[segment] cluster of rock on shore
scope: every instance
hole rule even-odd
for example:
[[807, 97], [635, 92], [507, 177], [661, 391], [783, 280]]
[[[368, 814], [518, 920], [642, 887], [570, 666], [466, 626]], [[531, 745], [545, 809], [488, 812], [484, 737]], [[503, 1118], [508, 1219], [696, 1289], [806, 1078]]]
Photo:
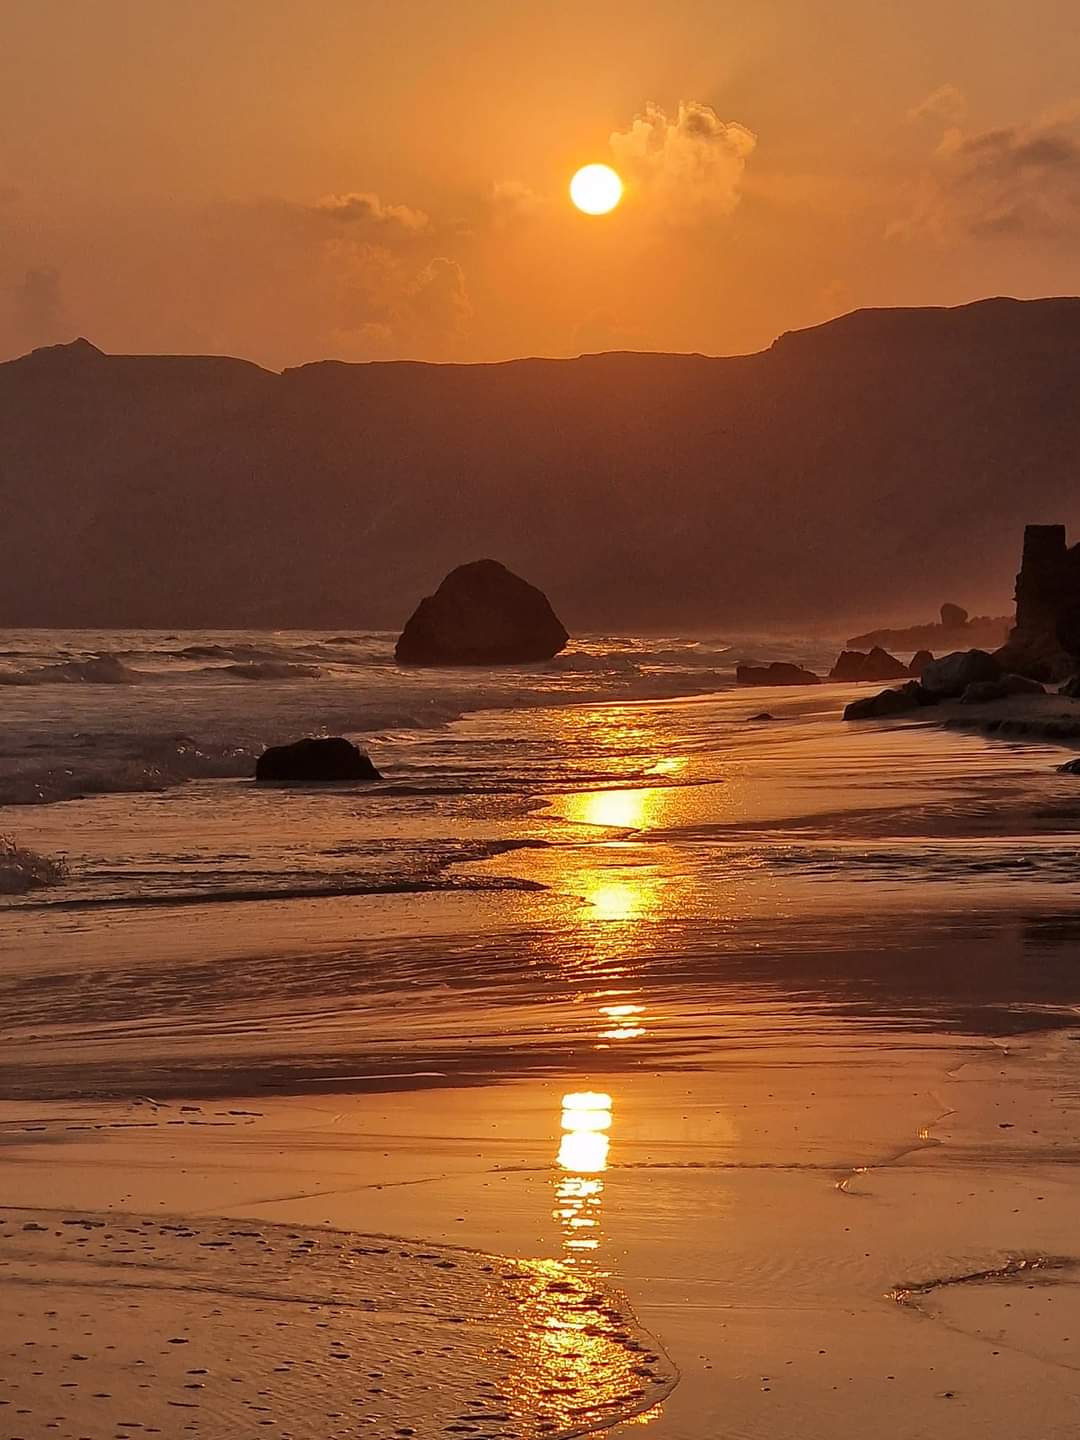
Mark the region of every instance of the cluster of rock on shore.
[[979, 648], [960, 651], [922, 664], [917, 678], [846, 707], [845, 718], [854, 719], [893, 715], [954, 698], [967, 705], [982, 704], [1019, 694], [1043, 692], [1047, 684], [1058, 684], [1058, 694], [1080, 699], [1080, 545], [1068, 547], [1064, 525], [1026, 526], [1021, 568], [1016, 580], [1016, 621], [1004, 645], [992, 654]]
[[[843, 649], [827, 679], [840, 682], [904, 682], [848, 705], [843, 716], [850, 720], [891, 716], [952, 700], [977, 705], [1019, 694], [1042, 692], [1046, 684], [1065, 681], [1058, 693], [1080, 699], [1080, 545], [1067, 547], [1065, 526], [1026, 526], [1021, 570], [1016, 579], [1016, 622], [1000, 649], [958, 648], [940, 658], [921, 647], [907, 664], [876, 643], [869, 650]], [[461, 565], [449, 573], [433, 595], [424, 598], [408, 621], [396, 645], [395, 658], [402, 665], [457, 666], [534, 663], [555, 657], [570, 639], [544, 593], [490, 558]], [[343, 738], [307, 739], [267, 750], [259, 759], [255, 779], [275, 783], [379, 780], [381, 776], [368, 757]], [[816, 685], [823, 677], [796, 664], [743, 662], [736, 669], [737, 682], [747, 686]], [[948, 603], [941, 609], [941, 624], [885, 634], [948, 638], [981, 635], [1005, 622], [982, 616], [972, 621], [962, 608]]]

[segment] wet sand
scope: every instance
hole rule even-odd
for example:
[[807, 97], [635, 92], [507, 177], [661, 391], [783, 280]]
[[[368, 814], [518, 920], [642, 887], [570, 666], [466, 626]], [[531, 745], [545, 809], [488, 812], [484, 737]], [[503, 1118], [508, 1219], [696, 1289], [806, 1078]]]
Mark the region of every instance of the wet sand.
[[[372, 1434], [574, 1434], [521, 1392], [522, 1368], [489, 1372], [494, 1331], [511, 1350], [551, 1358], [545, 1327], [571, 1291], [599, 1336], [570, 1366], [576, 1403], [609, 1403], [624, 1355], [649, 1354], [657, 1394], [681, 1374], [677, 1388], [648, 1414], [650, 1433], [671, 1440], [721, 1435], [822, 1437], [869, 1428], [889, 1436], [1031, 1434], [1033, 1404], [1041, 1437], [1074, 1434], [1080, 1408], [1075, 1338], [1080, 1327], [1075, 1211], [1080, 1195], [1080, 1044], [1067, 1032], [1008, 1040], [915, 1035], [853, 1051], [821, 1043], [737, 1059], [708, 1075], [605, 1074], [610, 1124], [602, 1133], [564, 1104], [565, 1080], [307, 1099], [251, 1097], [244, 1103], [8, 1105], [3, 1108], [5, 1199], [21, 1209], [3, 1213], [4, 1303], [21, 1340], [4, 1354], [4, 1400], [31, 1412], [11, 1434], [40, 1435], [61, 1384], [87, 1384], [71, 1353], [88, 1353], [87, 1314], [97, 1342], [119, 1346], [94, 1372], [104, 1424], [65, 1431], [104, 1436], [122, 1418], [154, 1426], [183, 1385], [169, 1338], [198, 1342], [199, 1391], [189, 1433], [334, 1435], [335, 1414], [357, 1416], [358, 1363], [336, 1359], [327, 1336], [387, 1375], [394, 1353], [396, 1406], [370, 1409]], [[342, 1306], [341, 1259], [372, 1247], [344, 1293], [395, 1294], [393, 1322], [448, 1359], [459, 1390], [435, 1374], [434, 1410], [418, 1398], [396, 1337]], [[540, 1293], [541, 1307], [507, 1312], [455, 1283], [494, 1263], [470, 1250], [559, 1262], [564, 1269], [497, 1262]], [[501, 1430], [462, 1415], [462, 1396], [483, 1381], [517, 1397]], [[423, 1237], [423, 1247], [398, 1246], [389, 1277], [370, 1233]], [[639, 1337], [605, 1287], [623, 1291], [653, 1340]], [[120, 1259], [138, 1273], [137, 1315], [115, 1277]], [[443, 1330], [450, 1310], [468, 1319], [468, 1343]], [[436, 1320], [416, 1308], [418, 1294], [436, 1299]], [[183, 1305], [162, 1282], [182, 1273]], [[234, 1292], [253, 1283], [257, 1313]], [[269, 1407], [274, 1425], [255, 1428], [260, 1403]], [[433, 1266], [425, 1283], [399, 1268]], [[616, 1355], [593, 1366], [601, 1339]], [[625, 1352], [621, 1335], [652, 1349]]]

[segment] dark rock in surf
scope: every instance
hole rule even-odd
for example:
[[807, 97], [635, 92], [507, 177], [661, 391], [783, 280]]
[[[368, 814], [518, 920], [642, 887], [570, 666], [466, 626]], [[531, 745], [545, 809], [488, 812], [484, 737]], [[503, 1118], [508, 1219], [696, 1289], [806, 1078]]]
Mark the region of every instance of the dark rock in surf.
[[761, 722], [767, 722], [775, 720], [775, 716], [769, 712], [761, 712], [748, 717], [748, 723]]
[[1080, 698], [1080, 675], [1073, 675], [1060, 686], [1057, 693], [1067, 698], [1076, 699]]
[[930, 650], [921, 649], [916, 652], [908, 666], [908, 673], [917, 678], [921, 676], [926, 666], [934, 661], [934, 655]]
[[1070, 775], [1080, 775], [1080, 757], [1056, 767], [1058, 773]]
[[867, 653], [858, 650], [848, 649], [843, 650], [829, 673], [829, 679], [836, 681], [869, 682], [874, 681], [881, 682], [907, 677], [910, 672], [906, 666], [882, 647], [876, 645]]
[[999, 661], [984, 650], [956, 651], [927, 664], [922, 671], [919, 683], [927, 693], [938, 699], [959, 697], [972, 684], [999, 679], [1003, 672]]
[[395, 647], [395, 658], [402, 665], [449, 666], [524, 664], [550, 659], [562, 651], [570, 638], [543, 592], [496, 561], [485, 559], [460, 566], [449, 573], [433, 595], [424, 598], [408, 621]]
[[343, 737], [306, 738], [293, 743], [268, 748], [259, 758], [256, 764], [255, 779], [260, 782], [321, 784], [338, 782], [375, 781], [382, 778], [368, 756]]
[[845, 708], [843, 716], [844, 720], [854, 720], [889, 717], [921, 708], [934, 702], [917, 681], [910, 681], [902, 687], [886, 690], [874, 696], [853, 702]]
[[749, 686], [787, 686], [820, 684], [821, 680], [818, 675], [794, 664], [782, 662], [776, 662], [763, 666], [739, 664], [736, 669], [737, 684]]

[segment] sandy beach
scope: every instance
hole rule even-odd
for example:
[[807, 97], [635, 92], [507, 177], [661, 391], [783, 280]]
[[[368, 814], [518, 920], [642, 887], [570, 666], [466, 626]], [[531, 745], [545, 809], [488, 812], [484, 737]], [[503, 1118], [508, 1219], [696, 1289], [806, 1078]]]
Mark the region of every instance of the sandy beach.
[[[1008, 743], [927, 723], [843, 724], [848, 686], [815, 689], [481, 712], [428, 735], [387, 735], [385, 793], [281, 794], [227, 778], [21, 810], [18, 839], [43, 855], [66, 852], [67, 879], [5, 901], [2, 1086], [3, 1427], [10, 1436], [180, 1434], [560, 1436], [645, 1427], [658, 1437], [825, 1435], [1027, 1434], [1062, 1437], [1076, 1430], [1080, 1276], [1073, 1233], [1079, 1176], [1074, 779], [1056, 772], [1068, 752], [1043, 740]], [[556, 750], [574, 785], [536, 770]], [[229, 871], [242, 850], [252, 873]]]

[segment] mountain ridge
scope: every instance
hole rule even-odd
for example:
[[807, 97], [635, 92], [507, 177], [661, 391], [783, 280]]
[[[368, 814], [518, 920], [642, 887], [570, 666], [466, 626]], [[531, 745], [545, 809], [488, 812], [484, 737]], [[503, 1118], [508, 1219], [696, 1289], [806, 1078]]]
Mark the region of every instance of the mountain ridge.
[[1006, 608], [1024, 521], [1076, 522], [1080, 424], [1072, 399], [1080, 380], [1080, 298], [995, 299], [964, 306], [856, 311], [807, 330], [786, 332], [762, 352], [741, 356], [615, 351], [564, 359], [538, 357], [476, 365], [322, 360], [276, 372], [226, 356], [108, 356], [84, 339], [0, 363], [0, 625], [394, 626], [458, 563], [489, 553], [544, 588], [573, 628], [709, 628], [768, 623], [910, 620], [934, 611], [945, 592], [979, 608]]

